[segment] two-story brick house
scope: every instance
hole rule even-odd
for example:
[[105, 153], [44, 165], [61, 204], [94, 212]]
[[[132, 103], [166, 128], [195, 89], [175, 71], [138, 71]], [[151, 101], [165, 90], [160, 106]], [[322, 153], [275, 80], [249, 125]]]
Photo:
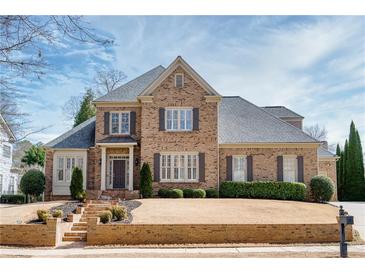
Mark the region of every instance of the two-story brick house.
[[69, 131], [47, 144], [46, 171], [46, 198], [52, 199], [68, 197], [72, 168], [77, 165], [82, 168], [84, 176], [84, 186], [90, 198], [97, 198], [103, 195], [115, 197], [138, 197], [139, 172], [142, 162], [149, 163], [153, 172], [153, 184], [155, 192], [160, 188], [219, 188], [220, 181], [229, 180], [243, 181], [262, 180], [297, 181], [309, 184], [311, 178], [319, 173], [328, 175], [335, 181], [335, 156], [320, 146], [320, 142], [310, 137], [301, 130], [303, 117], [284, 107], [259, 107], [239, 97], [223, 97], [181, 58], [177, 57], [167, 68], [160, 66], [153, 69], [94, 101], [97, 111], [96, 116]]

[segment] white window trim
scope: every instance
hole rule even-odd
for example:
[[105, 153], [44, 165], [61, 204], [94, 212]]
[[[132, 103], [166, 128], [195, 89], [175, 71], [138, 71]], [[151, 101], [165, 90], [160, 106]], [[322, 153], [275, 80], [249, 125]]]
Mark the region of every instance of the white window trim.
[[[170, 132], [189, 132], [193, 131], [193, 108], [191, 107], [169, 107], [165, 108], [165, 131]], [[180, 110], [189, 110], [191, 111], [191, 115], [190, 119], [191, 123], [191, 129], [180, 129], [180, 119], [181, 121], [180, 114]], [[167, 112], [168, 110], [172, 111], [177, 110], [178, 112], [178, 117], [177, 122], [178, 128], [176, 129], [168, 129], [167, 124]], [[185, 128], [186, 126], [186, 118], [185, 120]]]
[[[174, 152], [168, 153], [170, 152], [163, 152], [165, 153], [160, 153], [160, 182], [167, 183], [169, 182], [174, 183], [197, 182], [199, 182], [199, 153], [197, 152]], [[162, 157], [163, 155], [168, 156], [166, 155], [175, 156], [179, 156], [184, 155], [184, 162], [185, 160], [184, 167], [184, 179], [173, 179], [173, 176], [170, 176], [170, 179], [162, 179]], [[192, 155], [196, 156], [197, 160], [196, 171], [196, 179], [187, 179], [188, 177], [188, 164], [187, 157], [188, 155]], [[170, 175], [173, 175], [173, 164], [169, 167], [171, 168], [170, 173], [171, 171]], [[171, 158], [171, 164], [173, 160]]]
[[298, 180], [298, 159], [297, 155], [283, 155], [283, 181], [287, 182], [291, 182], [290, 180], [286, 180], [285, 169], [285, 159], [291, 159], [295, 161], [295, 178], [293, 182], [297, 182]]
[[232, 155], [232, 180], [235, 181], [241, 181], [243, 180], [236, 180], [234, 174], [235, 169], [234, 168], [234, 158], [242, 158], [243, 156], [244, 160], [244, 164], [243, 169], [244, 173], [244, 177], [243, 181], [245, 182], [247, 182], [247, 155]]
[[[7, 159], [11, 159], [12, 152], [12, 148], [11, 145], [3, 144], [2, 152], [2, 156]], [[5, 148], [9, 149], [9, 155], [5, 155]]]
[[[175, 73], [174, 79], [175, 81], [175, 87], [178, 88], [183, 88], [184, 86], [184, 74], [182, 73]], [[177, 87], [177, 76], [181, 76], [182, 78], [182, 86], [181, 87]]]
[[107, 181], [108, 189], [113, 189], [113, 161], [116, 160], [125, 160], [126, 162], [126, 169], [125, 176], [126, 178], [125, 189], [128, 189], [129, 185], [129, 154], [109, 154], [107, 158]]
[[[130, 111], [112, 111], [111, 113], [110, 111], [109, 126], [109, 131], [110, 135], [130, 135], [130, 126], [131, 122], [130, 120], [131, 114], [130, 116]], [[128, 113], [128, 132], [126, 133], [121, 133], [122, 127], [122, 113]], [[112, 114], [118, 114], [118, 131], [117, 133], [113, 133], [112, 130]]]

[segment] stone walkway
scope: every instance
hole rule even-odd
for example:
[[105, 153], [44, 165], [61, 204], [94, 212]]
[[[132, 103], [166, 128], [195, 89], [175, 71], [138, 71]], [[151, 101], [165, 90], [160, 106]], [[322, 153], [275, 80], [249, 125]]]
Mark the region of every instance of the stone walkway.
[[[246, 247], [224, 248], [132, 248], [96, 248], [86, 247], [64, 248], [53, 249], [47, 248], [0, 248], [0, 257], [338, 257], [339, 251], [339, 246], [335, 245], [322, 245], [318, 246], [304, 245], [298, 245], [296, 246], [283, 246], [261, 247]], [[365, 245], [352, 245], [348, 247], [349, 257], [365, 257]]]

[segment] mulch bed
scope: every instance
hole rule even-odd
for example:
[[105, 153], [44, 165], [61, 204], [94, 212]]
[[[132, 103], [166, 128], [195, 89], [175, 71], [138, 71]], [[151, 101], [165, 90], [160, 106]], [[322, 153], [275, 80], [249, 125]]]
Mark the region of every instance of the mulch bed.
[[[67, 215], [71, 213], [75, 213], [76, 212], [76, 208], [80, 205], [82, 205], [82, 203], [76, 202], [66, 202], [65, 204], [58, 206], [50, 208], [49, 210], [51, 213], [59, 209], [63, 211], [63, 221], [67, 221]], [[43, 224], [43, 222], [42, 222], [37, 219], [33, 219], [26, 223], [31, 224]]]

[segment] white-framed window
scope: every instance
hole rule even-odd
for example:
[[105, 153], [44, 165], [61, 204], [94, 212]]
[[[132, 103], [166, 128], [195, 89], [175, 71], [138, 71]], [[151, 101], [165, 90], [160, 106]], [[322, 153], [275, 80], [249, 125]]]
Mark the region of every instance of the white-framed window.
[[283, 158], [283, 180], [286, 182], [296, 182], [298, 177], [297, 174], [297, 165], [298, 167], [297, 160], [297, 156], [295, 155], [284, 155]]
[[184, 74], [182, 73], [176, 73], [175, 76], [175, 87], [178, 88], [182, 88], [184, 85]]
[[9, 194], [14, 194], [14, 185], [15, 181], [14, 183], [14, 177], [12, 176], [10, 176], [9, 189]]
[[247, 181], [247, 160], [245, 155], [238, 155], [232, 157], [233, 172], [232, 177], [233, 181]]
[[59, 182], [71, 182], [72, 172], [75, 167], [79, 167], [82, 171], [83, 169], [83, 158], [81, 157], [67, 156], [58, 156], [57, 159], [57, 170], [56, 174], [58, 183]]
[[4, 175], [0, 174], [0, 195], [2, 193], [3, 187], [3, 176]]
[[165, 111], [165, 118], [166, 116], [165, 123], [165, 127], [167, 131], [191, 131], [192, 129], [192, 118], [193, 114], [192, 112], [192, 108], [167, 108]]
[[197, 182], [199, 177], [198, 178], [198, 173], [199, 157], [197, 153], [168, 153], [164, 154], [161, 154], [160, 159], [160, 167], [161, 181], [170, 182], [181, 182], [192, 181]]
[[111, 112], [110, 126], [110, 130], [111, 134], [129, 134], [130, 132], [130, 112]]
[[4, 144], [3, 147], [3, 156], [7, 158], [11, 158], [11, 146], [7, 145]]

